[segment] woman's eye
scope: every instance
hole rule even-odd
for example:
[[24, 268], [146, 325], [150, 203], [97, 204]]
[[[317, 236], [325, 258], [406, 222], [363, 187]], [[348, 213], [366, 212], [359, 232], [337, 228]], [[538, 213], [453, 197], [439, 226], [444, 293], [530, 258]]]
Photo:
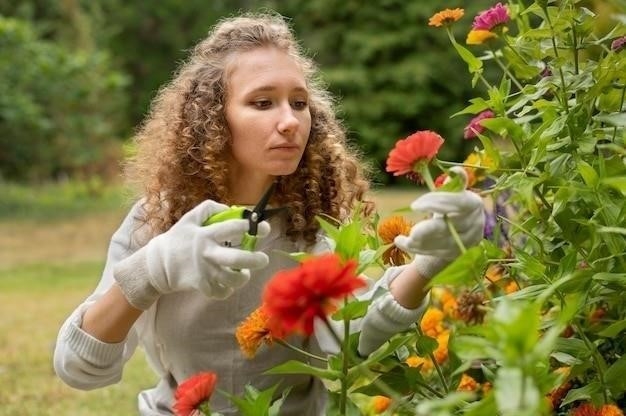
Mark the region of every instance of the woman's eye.
[[262, 100], [257, 100], [253, 102], [253, 105], [258, 108], [261, 109], [269, 108], [272, 104], [271, 100], [261, 99]]
[[304, 100], [297, 100], [292, 103], [293, 108], [297, 110], [303, 110], [307, 108], [308, 106], [308, 101]]

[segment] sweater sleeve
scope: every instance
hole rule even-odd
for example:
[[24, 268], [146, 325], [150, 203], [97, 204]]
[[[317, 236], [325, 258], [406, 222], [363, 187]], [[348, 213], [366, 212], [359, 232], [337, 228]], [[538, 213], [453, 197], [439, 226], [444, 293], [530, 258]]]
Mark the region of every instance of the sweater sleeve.
[[87, 390], [105, 386], [118, 382], [121, 378], [124, 364], [132, 355], [138, 343], [137, 329], [133, 327], [124, 341], [113, 344], [102, 342], [81, 329], [82, 319], [86, 310], [93, 304], [115, 283], [112, 272], [115, 264], [132, 254], [137, 248], [133, 241], [132, 236], [139, 205], [135, 204], [117, 231], [112, 236], [108, 251], [106, 263], [100, 280], [94, 292], [81, 304], [73, 311], [60, 328], [57, 338], [53, 361], [55, 372], [66, 384], [78, 389]]

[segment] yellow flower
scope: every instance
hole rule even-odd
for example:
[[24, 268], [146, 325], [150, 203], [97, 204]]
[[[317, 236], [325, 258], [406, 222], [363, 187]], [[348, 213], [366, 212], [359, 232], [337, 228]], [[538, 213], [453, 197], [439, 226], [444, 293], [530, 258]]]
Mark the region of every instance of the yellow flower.
[[465, 169], [468, 174], [468, 187], [471, 187], [477, 183], [485, 179], [487, 171], [489, 171], [495, 168], [495, 162], [483, 152], [472, 152], [467, 157], [463, 163]]
[[483, 43], [488, 40], [497, 36], [496, 34], [487, 30], [472, 30], [467, 34], [466, 44], [471, 45], [479, 45]]
[[372, 409], [376, 415], [382, 413], [388, 409], [391, 403], [391, 399], [389, 397], [377, 395], [372, 398], [372, 403], [371, 401]]
[[443, 323], [444, 313], [440, 309], [433, 307], [429, 307], [424, 314], [420, 323], [420, 326], [424, 334], [429, 336], [435, 338], [440, 334], [444, 332]]
[[464, 14], [464, 10], [460, 8], [456, 8], [454, 9], [445, 9], [433, 15], [429, 20], [428, 24], [429, 26], [440, 27], [447, 24], [453, 23], [461, 19]]
[[261, 306], [254, 311], [237, 327], [235, 335], [241, 350], [244, 356], [249, 359], [253, 358], [261, 344], [263, 342], [267, 345], [271, 345], [273, 341], [272, 333], [268, 327], [268, 317]]
[[[401, 216], [391, 216], [382, 221], [381, 222], [378, 227], [378, 233], [384, 244], [392, 244], [396, 236], [401, 235], [408, 235], [413, 224]], [[403, 251], [394, 245], [384, 252], [382, 256], [382, 259], [385, 264], [394, 266], [406, 264], [410, 257], [409, 254]]]
[[409, 367], [416, 368], [422, 365], [421, 372], [426, 372], [432, 370], [434, 366], [431, 359], [422, 357], [414, 355], [407, 358], [405, 362]]
[[475, 379], [474, 379], [470, 376], [466, 374], [463, 374], [459, 385], [457, 388], [457, 391], [475, 391], [479, 386]]

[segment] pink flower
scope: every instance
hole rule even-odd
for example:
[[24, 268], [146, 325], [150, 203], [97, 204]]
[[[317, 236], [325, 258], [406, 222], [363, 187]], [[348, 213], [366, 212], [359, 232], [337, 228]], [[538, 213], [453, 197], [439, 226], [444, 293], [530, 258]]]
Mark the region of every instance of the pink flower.
[[476, 138], [478, 134], [480, 134], [484, 131], [484, 127], [482, 126], [480, 122], [485, 119], [494, 118], [495, 116], [494, 112], [490, 110], [485, 110], [473, 118], [471, 120], [469, 124], [465, 127], [464, 132], [464, 139], [471, 139]]
[[478, 14], [474, 19], [472, 27], [472, 30], [483, 30], [490, 31], [496, 27], [509, 21], [510, 17], [507, 8], [500, 3], [497, 3], [495, 6]]
[[622, 36], [613, 40], [611, 44], [611, 50], [615, 52], [619, 52], [621, 50], [625, 47], [626, 47], [626, 36]]

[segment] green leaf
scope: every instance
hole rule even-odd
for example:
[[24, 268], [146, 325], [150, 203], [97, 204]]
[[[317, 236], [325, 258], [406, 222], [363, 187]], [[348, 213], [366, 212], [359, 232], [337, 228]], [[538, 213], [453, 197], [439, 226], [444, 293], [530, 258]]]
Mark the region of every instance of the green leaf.
[[587, 400], [591, 399], [593, 395], [601, 392], [601, 387], [600, 382], [594, 381], [580, 388], [570, 390], [566, 396], [563, 400], [561, 406], [564, 406], [575, 401], [580, 400]]
[[615, 177], [604, 178], [599, 182], [601, 183], [608, 186], [612, 187], [619, 191], [624, 195], [626, 195], [626, 176], [619, 176]]
[[598, 282], [603, 285], [615, 288], [620, 289], [626, 288], [626, 273], [616, 273], [600, 272], [602, 273], [597, 273], [592, 276], [593, 280]]
[[577, 165], [579, 173], [587, 185], [594, 188], [598, 185], [599, 181], [599, 177], [597, 173], [593, 167], [586, 162], [582, 160], [580, 160]]
[[333, 380], [337, 380], [341, 376], [340, 372], [326, 369], [323, 369], [309, 365], [299, 361], [294, 360], [290, 360], [286, 362], [276, 366], [264, 372], [264, 374], [300, 374], [311, 375], [322, 379]]
[[469, 72], [473, 74], [478, 73], [482, 70], [483, 65], [482, 61], [477, 58], [466, 48], [462, 46], [456, 42], [453, 42], [453, 45], [457, 51], [459, 55], [468, 66]]
[[623, 376], [626, 374], [626, 354], [624, 354], [609, 367], [605, 373], [605, 381], [611, 391], [617, 396], [617, 395], [626, 391], [626, 377]]
[[429, 286], [444, 285], [448, 284], [453, 285], [467, 284], [478, 278], [482, 278], [483, 272], [487, 266], [487, 260], [482, 246], [478, 245], [469, 249], [458, 257], [449, 265], [439, 273], [429, 282]]
[[[270, 407], [273, 395], [278, 385], [275, 385], [266, 390], [260, 391], [250, 385], [246, 385], [244, 391], [244, 397], [238, 397], [229, 393], [225, 393], [229, 399], [239, 410], [243, 416], [266, 416], [276, 413], [270, 413]], [[279, 399], [279, 407], [287, 393], [283, 393], [282, 399]]]
[[592, 117], [597, 121], [609, 124], [616, 127], [626, 127], [626, 113], [622, 112], [616, 112], [609, 114], [602, 114]]
[[613, 323], [598, 333], [598, 335], [605, 337], [612, 338], [616, 337], [618, 334], [625, 330], [626, 330], [626, 319], [625, 319]]
[[540, 414], [542, 395], [531, 377], [525, 376], [520, 368], [510, 367], [503, 367], [498, 370], [495, 385], [497, 386], [495, 390], [496, 401], [499, 411], [503, 414], [521, 414], [525, 410], [527, 414], [531, 414], [530, 411], [535, 410], [536, 414]]
[[437, 349], [438, 345], [438, 341], [433, 338], [428, 336], [422, 335], [417, 338], [415, 346], [417, 354], [423, 357], [425, 357]]
[[369, 300], [363, 300], [361, 301], [352, 301], [337, 311], [332, 315], [332, 319], [340, 321], [344, 319], [351, 320], [363, 317], [367, 311], [369, 305], [371, 301]]

